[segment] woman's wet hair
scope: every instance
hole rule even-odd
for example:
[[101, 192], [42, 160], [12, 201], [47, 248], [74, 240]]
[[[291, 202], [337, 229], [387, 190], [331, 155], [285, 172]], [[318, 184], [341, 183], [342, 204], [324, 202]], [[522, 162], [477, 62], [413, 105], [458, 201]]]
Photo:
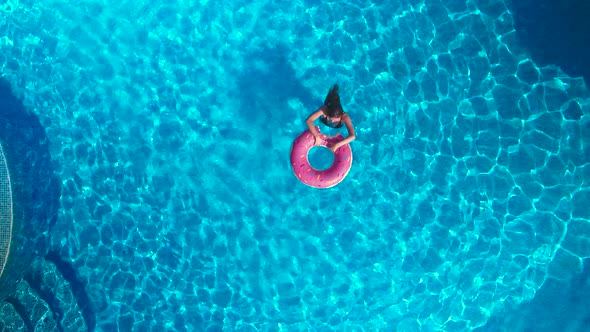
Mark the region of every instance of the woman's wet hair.
[[334, 117], [339, 117], [343, 115], [343, 110], [340, 102], [340, 98], [338, 92], [339, 88], [337, 84], [334, 84], [330, 89], [326, 98], [325, 97], [324, 105], [326, 108], [325, 114], [329, 117], [333, 118]]

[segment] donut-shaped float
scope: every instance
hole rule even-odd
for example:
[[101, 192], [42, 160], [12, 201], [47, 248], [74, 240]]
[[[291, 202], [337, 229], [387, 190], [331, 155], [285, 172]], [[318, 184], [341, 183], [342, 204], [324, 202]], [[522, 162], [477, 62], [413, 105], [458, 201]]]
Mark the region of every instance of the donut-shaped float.
[[[301, 182], [309, 186], [317, 188], [329, 188], [338, 184], [346, 177], [350, 170], [352, 163], [352, 152], [349, 144], [340, 147], [336, 150], [333, 164], [328, 168], [324, 170], [317, 170], [310, 165], [308, 158], [309, 150], [314, 146], [315, 140], [313, 135], [309, 129], [299, 135], [292, 144], [290, 158], [292, 168], [295, 175]], [[335, 144], [343, 140], [343, 136], [339, 134], [329, 137], [321, 133], [318, 127], [316, 127], [320, 135], [321, 141], [320, 146], [328, 147], [328, 145]]]

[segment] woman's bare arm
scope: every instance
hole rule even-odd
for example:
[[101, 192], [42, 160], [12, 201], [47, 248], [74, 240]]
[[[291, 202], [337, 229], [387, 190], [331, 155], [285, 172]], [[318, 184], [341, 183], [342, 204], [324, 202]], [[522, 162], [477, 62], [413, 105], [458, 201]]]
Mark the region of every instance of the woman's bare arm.
[[310, 131], [313, 135], [315, 138], [319, 137], [319, 133], [316, 129], [314, 123], [314, 121], [323, 115], [323, 107], [313, 113], [307, 118], [306, 123]]
[[356, 137], [353, 125], [351, 121], [350, 116], [347, 115], [349, 114], [345, 114], [342, 118], [342, 120], [345, 124], [349, 133], [349, 136], [343, 140], [339, 142], [334, 145], [333, 150], [334, 151], [340, 147], [350, 143], [351, 142], [356, 139]]

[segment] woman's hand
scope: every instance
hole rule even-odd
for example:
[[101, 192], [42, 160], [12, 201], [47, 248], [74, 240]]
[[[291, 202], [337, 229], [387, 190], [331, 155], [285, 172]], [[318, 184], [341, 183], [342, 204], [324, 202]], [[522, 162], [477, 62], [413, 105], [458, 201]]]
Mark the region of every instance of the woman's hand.
[[321, 145], [322, 140], [320, 136], [321, 135], [314, 136], [315, 140], [314, 141], [314, 146], [318, 146]]
[[336, 151], [340, 146], [337, 144], [330, 144], [328, 147], [334, 154]]

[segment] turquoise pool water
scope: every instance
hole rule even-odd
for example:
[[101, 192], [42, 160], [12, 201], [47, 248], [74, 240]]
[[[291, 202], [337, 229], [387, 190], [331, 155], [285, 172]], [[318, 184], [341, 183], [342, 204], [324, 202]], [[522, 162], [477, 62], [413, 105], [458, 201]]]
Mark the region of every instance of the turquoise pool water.
[[[583, 79], [566, 76], [557, 66], [537, 66], [518, 42], [511, 12], [503, 1], [228, 1], [79, 1], [75, 4], [56, 0], [38, 2], [9, 0], [0, 5], [0, 62], [4, 76], [43, 124], [62, 184], [59, 213], [50, 235], [52, 251], [73, 267], [72, 275], [80, 284], [94, 321], [89, 328], [99, 331], [435, 331], [511, 330], [501, 318], [525, 310], [547, 283], [566, 282], [584, 272], [584, 259], [590, 256], [589, 94]], [[355, 126], [358, 139], [352, 143], [354, 162], [348, 177], [333, 189], [319, 190], [300, 184], [290, 170], [289, 153], [292, 140], [305, 128], [305, 116], [320, 107], [330, 84], [340, 83], [342, 101]]]

